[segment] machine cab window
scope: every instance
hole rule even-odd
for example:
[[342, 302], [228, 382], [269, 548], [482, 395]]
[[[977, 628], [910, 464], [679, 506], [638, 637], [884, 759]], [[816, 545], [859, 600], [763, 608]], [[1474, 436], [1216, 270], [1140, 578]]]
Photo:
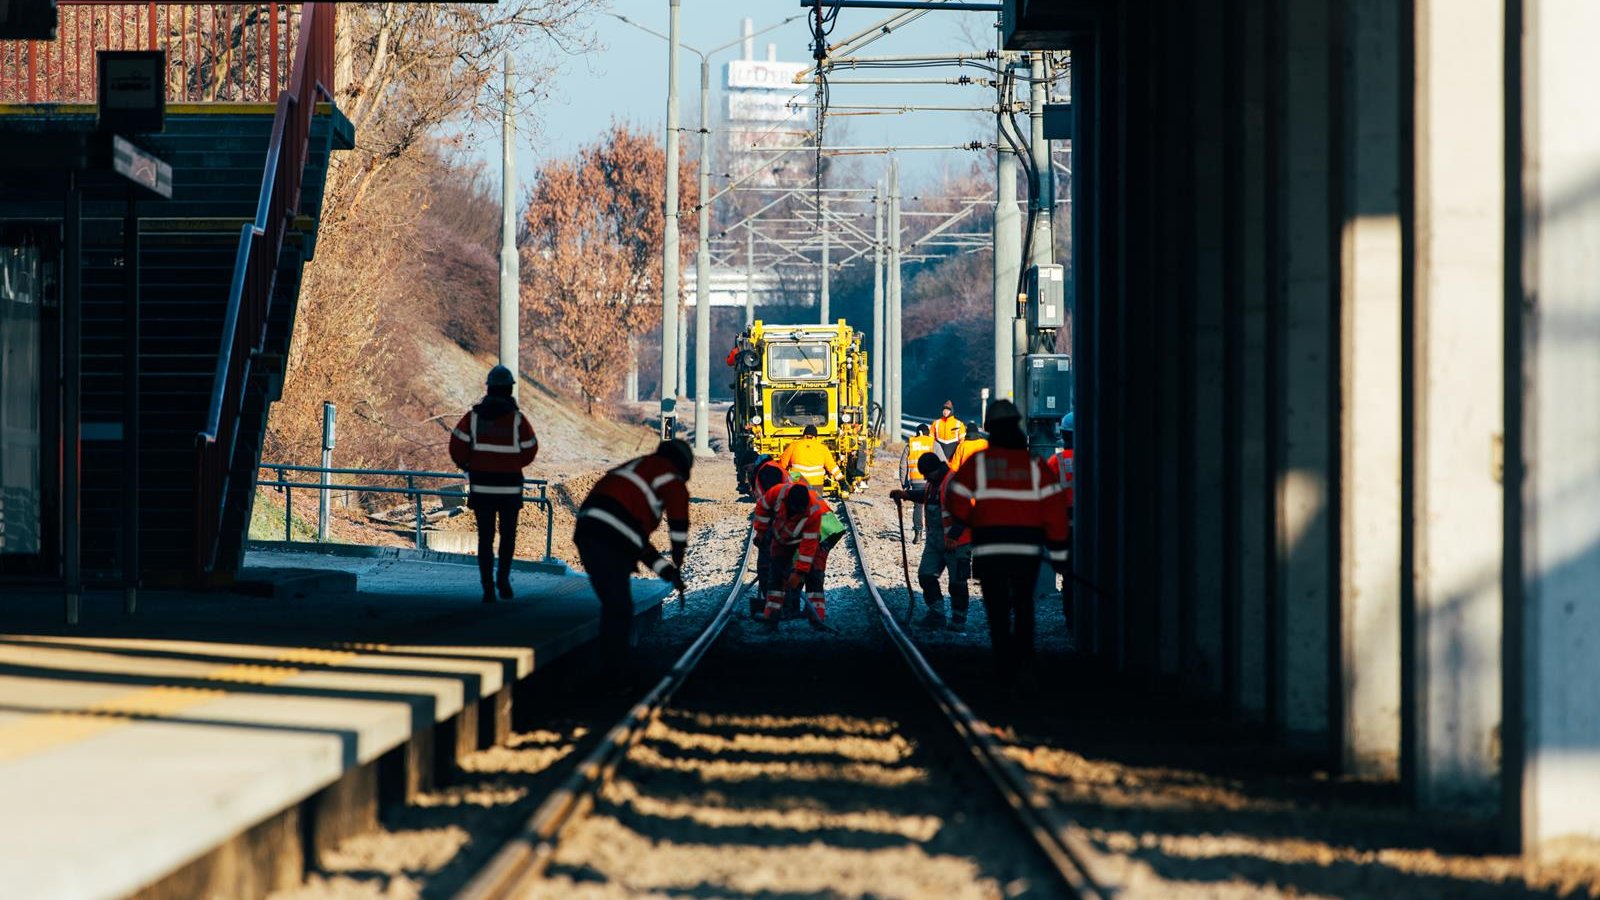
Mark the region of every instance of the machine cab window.
[[829, 345], [823, 342], [803, 342], [785, 343], [773, 342], [768, 344], [766, 359], [766, 378], [776, 381], [826, 381], [832, 376], [831, 353]]

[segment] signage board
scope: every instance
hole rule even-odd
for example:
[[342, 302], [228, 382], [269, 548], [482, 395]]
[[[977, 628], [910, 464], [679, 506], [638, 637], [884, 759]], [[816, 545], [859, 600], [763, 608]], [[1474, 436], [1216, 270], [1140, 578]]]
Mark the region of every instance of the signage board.
[[172, 191], [172, 170], [170, 164], [146, 152], [120, 136], [112, 135], [112, 169], [131, 181], [164, 198], [170, 199]]
[[728, 121], [782, 121], [801, 112], [788, 106], [791, 94], [787, 93], [760, 91], [747, 91], [745, 92], [731, 92], [726, 95], [726, 113]]
[[795, 90], [800, 87], [793, 79], [809, 67], [810, 63], [757, 60], [733, 60], [726, 64], [726, 88], [742, 89]]
[[166, 51], [98, 51], [99, 88], [98, 107], [98, 127], [103, 131], [130, 133], [162, 132], [164, 125]]

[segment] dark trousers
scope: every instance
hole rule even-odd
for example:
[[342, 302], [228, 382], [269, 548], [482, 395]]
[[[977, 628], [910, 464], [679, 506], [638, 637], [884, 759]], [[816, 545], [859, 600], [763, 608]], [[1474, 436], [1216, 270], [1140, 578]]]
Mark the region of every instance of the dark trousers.
[[996, 662], [1002, 673], [1011, 674], [1021, 665], [1031, 662], [1034, 652], [1035, 619], [1034, 594], [1039, 572], [1040, 560], [1036, 557], [1006, 556], [986, 556], [974, 559], [974, 571], [982, 589]]
[[770, 542], [763, 536], [756, 541], [757, 551], [756, 573], [757, 577], [757, 594], [749, 600], [749, 608], [752, 615], [759, 614], [763, 608], [765, 595], [768, 591], [771, 563], [771, 551]]
[[631, 576], [637, 564], [639, 549], [604, 525], [595, 525], [581, 518], [573, 535], [579, 556], [601, 608], [599, 647], [603, 660], [614, 669], [627, 665], [634, 612], [634, 606], [631, 594]]
[[469, 506], [476, 514], [478, 545], [478, 562], [482, 584], [487, 588], [492, 587], [495, 581], [495, 555], [494, 540], [497, 529], [500, 536], [498, 576], [500, 583], [508, 582], [514, 557], [518, 518], [522, 502], [520, 495], [490, 495], [480, 494], [469, 497]]

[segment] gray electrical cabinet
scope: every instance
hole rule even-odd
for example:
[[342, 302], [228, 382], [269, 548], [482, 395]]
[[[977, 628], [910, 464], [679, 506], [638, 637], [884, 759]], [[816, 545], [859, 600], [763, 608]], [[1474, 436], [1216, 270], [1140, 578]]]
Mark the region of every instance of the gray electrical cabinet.
[[1073, 371], [1070, 354], [1030, 354], [1019, 359], [1015, 383], [1024, 416], [1029, 419], [1058, 419], [1072, 409], [1074, 385]]
[[1066, 283], [1064, 266], [1057, 264], [1031, 266], [1027, 271], [1026, 283], [1028, 324], [1031, 330], [1063, 328], [1065, 323]]

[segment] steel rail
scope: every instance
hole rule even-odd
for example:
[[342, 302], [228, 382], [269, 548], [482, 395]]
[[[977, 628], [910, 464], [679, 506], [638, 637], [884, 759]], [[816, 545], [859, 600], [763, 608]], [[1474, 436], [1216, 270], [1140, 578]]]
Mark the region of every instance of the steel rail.
[[754, 532], [747, 532], [739, 566], [720, 612], [644, 698], [637, 702], [551, 795], [541, 803], [524, 825], [456, 895], [456, 900], [491, 900], [526, 896], [526, 887], [543, 874], [553, 857], [561, 832], [593, 807], [595, 795], [610, 780], [625, 757], [685, 681], [725, 629], [744, 590]]
[[865, 585], [879, 614], [880, 624], [969, 750], [977, 763], [1076, 897], [1109, 899], [1116, 893], [1096, 879], [1086, 861], [1093, 855], [1081, 828], [1061, 815], [1050, 800], [1031, 784], [1026, 773], [1006, 755], [992, 728], [975, 714], [940, 677], [894, 617], [873, 580], [867, 562], [860, 530], [856, 526], [847, 504], [840, 504]]

